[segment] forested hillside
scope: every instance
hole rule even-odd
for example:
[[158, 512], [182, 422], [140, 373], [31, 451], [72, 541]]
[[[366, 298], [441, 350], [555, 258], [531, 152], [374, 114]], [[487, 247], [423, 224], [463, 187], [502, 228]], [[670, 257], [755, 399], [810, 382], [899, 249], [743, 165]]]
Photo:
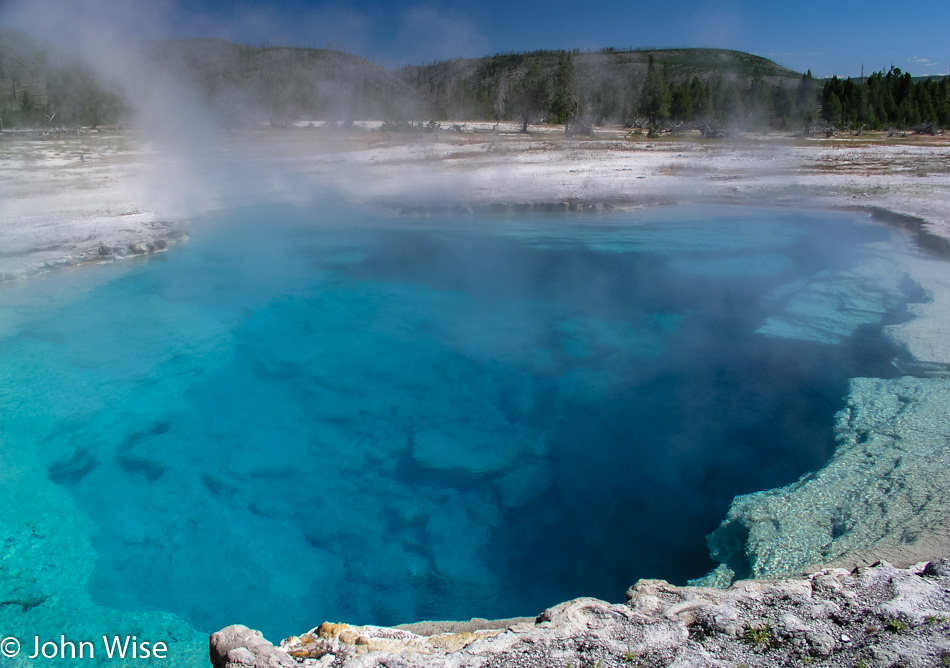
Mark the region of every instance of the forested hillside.
[[[670, 131], [698, 126], [705, 134], [717, 134], [731, 128], [800, 130], [821, 120], [837, 125], [876, 127], [930, 122], [945, 128], [950, 122], [950, 84], [946, 78], [915, 81], [897, 69], [859, 81], [833, 79], [821, 82], [749, 53], [712, 49], [553, 51], [498, 54], [476, 59], [458, 59], [390, 71], [356, 56], [333, 50], [244, 46], [210, 38], [153, 42], [140, 47], [150, 71], [135, 74], [146, 80], [156, 72], [172, 75], [211, 114], [228, 127], [266, 123], [279, 127], [299, 121], [385, 120], [392, 128], [408, 127], [407, 121], [519, 120], [524, 127], [536, 122], [573, 123], [581, 129], [606, 122]], [[106, 89], [89, 70], [43, 49], [24, 35], [0, 30], [0, 120], [4, 126], [93, 126], [130, 121], [137, 100], [123, 99], [120, 89]]]
[[222, 40], [195, 39], [162, 42], [148, 46], [150, 58], [165, 70], [191, 83], [213, 110], [232, 124], [264, 121], [284, 126], [296, 120], [388, 119], [410, 117], [415, 94], [405, 83], [382, 68], [359, 57], [333, 50], [317, 49], [253, 47], [233, 44]]
[[803, 84], [802, 76], [763, 58], [739, 52], [710, 49], [647, 50], [620, 51], [607, 49], [593, 53], [558, 51], [504, 54], [471, 60], [457, 60], [420, 67], [408, 67], [396, 73], [418, 91], [429, 115], [435, 118], [540, 119], [562, 122], [571, 117], [582, 117], [594, 123], [615, 122], [630, 124], [636, 122], [686, 121], [701, 118], [739, 123], [766, 123], [777, 117], [784, 119], [814, 111], [815, 87], [808, 76]]
[[18, 126], [62, 125], [73, 126], [77, 125], [92, 126], [117, 123], [129, 113], [116, 91], [108, 91], [98, 84], [89, 69], [53, 55], [24, 35], [10, 31], [0, 30], [0, 122], [7, 128]]

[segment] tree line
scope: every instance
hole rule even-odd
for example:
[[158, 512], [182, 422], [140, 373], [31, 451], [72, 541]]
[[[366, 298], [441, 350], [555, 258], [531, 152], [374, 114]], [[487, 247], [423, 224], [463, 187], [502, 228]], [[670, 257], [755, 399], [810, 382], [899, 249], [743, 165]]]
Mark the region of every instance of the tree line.
[[[810, 123], [817, 112], [817, 84], [809, 70], [796, 82], [769, 83], [759, 76], [744, 80], [721, 76], [701, 78], [697, 75], [675, 81], [664, 68], [656, 65], [651, 58], [640, 90], [629, 88], [620, 108], [619, 120], [626, 125], [646, 125], [654, 129], [663, 125], [674, 127], [685, 124], [699, 124], [702, 129], [724, 128], [735, 126], [750, 129], [789, 129]], [[601, 89], [589, 96], [590, 114], [598, 122], [606, 118], [617, 118], [617, 95]]]
[[[523, 130], [538, 122], [563, 124], [580, 132], [605, 123], [672, 133], [698, 127], [706, 136], [717, 136], [733, 129], [776, 129], [796, 132], [824, 123], [855, 128], [914, 127], [928, 122], [936, 127], [950, 127], [950, 78], [915, 79], [895, 68], [860, 79], [815, 80], [810, 71], [802, 75], [752, 54], [714, 49], [555, 51], [504, 53], [476, 59], [457, 59], [388, 71], [359, 57], [331, 50], [243, 46], [219, 40], [160, 41], [149, 46], [148, 62], [189, 83], [205, 108], [226, 126], [261, 125], [286, 126], [296, 121], [321, 120], [338, 122], [376, 119], [390, 122], [387, 127], [420, 127], [420, 121], [500, 120], [518, 120]], [[26, 36], [0, 30], [0, 122], [7, 128], [18, 126], [94, 126], [126, 122], [131, 116], [129, 100], [101, 85], [89, 69], [50, 55]], [[170, 111], [177, 100], [167, 100]]]
[[876, 72], [864, 80], [841, 79], [834, 77], [825, 83], [821, 92], [822, 119], [837, 126], [855, 129], [913, 128], [918, 126], [929, 125], [941, 128], [950, 127], [950, 77], [914, 81], [909, 73], [903, 72], [898, 68], [892, 67], [886, 72]]
[[650, 54], [645, 67], [614, 68], [613, 72], [580, 70], [576, 52], [549, 51], [519, 54], [501, 54], [484, 59], [475, 71], [452, 75], [436, 65], [414, 69], [406, 79], [418, 92], [426, 114], [433, 118], [465, 118], [489, 120], [520, 120], [523, 129], [536, 122], [564, 123], [570, 119], [583, 119], [589, 126], [611, 123], [666, 130], [696, 123], [705, 128], [796, 128], [817, 118], [820, 85], [809, 72], [799, 78], [768, 76], [743, 77], [732, 74], [711, 74], [701, 61], [674, 69], [657, 63]]

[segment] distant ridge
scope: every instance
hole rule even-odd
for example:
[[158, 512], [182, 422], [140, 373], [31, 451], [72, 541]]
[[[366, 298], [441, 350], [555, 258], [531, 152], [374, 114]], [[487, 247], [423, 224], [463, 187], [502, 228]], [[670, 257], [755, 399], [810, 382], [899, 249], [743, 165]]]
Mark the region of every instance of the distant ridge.
[[555, 80], [559, 67], [573, 69], [570, 77], [576, 98], [592, 120], [628, 121], [636, 116], [651, 60], [669, 85], [688, 85], [693, 78], [706, 85], [738, 88], [740, 93], [754, 84], [791, 89], [799, 86], [802, 75], [761, 57], [739, 51], [705, 48], [652, 49], [619, 50], [609, 48], [594, 52], [564, 51], [542, 51], [497, 54], [481, 58], [449, 60], [424, 66], [407, 66], [393, 72], [423, 94], [435, 117], [465, 117], [465, 112], [475, 108], [478, 118], [517, 117], [519, 112], [504, 109], [504, 97], [533, 69]]
[[[524, 119], [560, 122], [579, 116], [591, 122], [631, 122], [642, 116], [652, 120], [702, 115], [764, 123], [777, 114], [790, 114], [803, 76], [762, 57], [737, 51], [707, 48], [646, 49], [502, 53], [480, 58], [451, 60], [388, 70], [357, 56], [329, 49], [246, 46], [218, 39], [178, 39], [145, 44], [146, 60], [190, 83], [213, 113], [230, 125], [269, 123], [279, 126], [302, 120], [456, 120]], [[0, 33], [0, 92], [0, 111], [6, 127], [16, 123], [41, 123], [52, 113], [63, 123], [93, 125], [120, 121], [136, 104], [98, 86], [90, 71], [52, 56], [25, 35], [4, 31]], [[649, 99], [644, 87], [652, 71], [658, 99]]]

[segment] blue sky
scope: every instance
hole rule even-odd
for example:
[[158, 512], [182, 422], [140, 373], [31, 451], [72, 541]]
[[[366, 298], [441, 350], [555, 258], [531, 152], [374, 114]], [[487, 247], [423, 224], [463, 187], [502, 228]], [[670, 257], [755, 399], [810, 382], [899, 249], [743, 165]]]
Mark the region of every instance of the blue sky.
[[339, 48], [391, 67], [448, 58], [478, 56], [496, 52], [562, 48], [595, 49], [606, 47], [721, 47], [757, 53], [800, 72], [810, 68], [816, 76], [851, 76], [895, 66], [916, 75], [947, 74], [950, 61], [950, 0], [908, 0], [898, 3], [875, 0], [800, 0], [776, 2], [765, 0], [679, 0], [675, 3], [637, 0], [578, 2], [574, 0], [393, 0], [285, 0], [278, 2], [243, 0], [0, 0], [0, 23], [37, 32], [57, 17], [61, 35], [68, 40], [70, 26], [84, 19], [113, 25], [123, 36], [164, 37], [200, 36], [219, 37], [255, 45], [274, 44]]

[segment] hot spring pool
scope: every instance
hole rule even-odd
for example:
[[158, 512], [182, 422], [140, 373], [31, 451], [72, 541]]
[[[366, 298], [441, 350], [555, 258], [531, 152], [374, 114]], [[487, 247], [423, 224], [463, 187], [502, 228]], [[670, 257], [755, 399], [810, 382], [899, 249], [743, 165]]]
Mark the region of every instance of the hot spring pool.
[[893, 377], [894, 350], [881, 327], [903, 319], [914, 288], [888, 266], [888, 255], [912, 252], [902, 234], [855, 214], [721, 208], [682, 208], [572, 217], [389, 218], [341, 209], [272, 207], [233, 211], [194, 223], [191, 242], [156, 259], [83, 268], [0, 289], [0, 636], [133, 634], [172, 641], [177, 656], [205, 653], [205, 633], [240, 621], [275, 641], [328, 619], [380, 624], [536, 614], [551, 604], [584, 594], [616, 601], [638, 577], [660, 577], [680, 584], [713, 568], [704, 537], [717, 526], [735, 495], [785, 484], [823, 465], [834, 449], [833, 418], [853, 376]]

